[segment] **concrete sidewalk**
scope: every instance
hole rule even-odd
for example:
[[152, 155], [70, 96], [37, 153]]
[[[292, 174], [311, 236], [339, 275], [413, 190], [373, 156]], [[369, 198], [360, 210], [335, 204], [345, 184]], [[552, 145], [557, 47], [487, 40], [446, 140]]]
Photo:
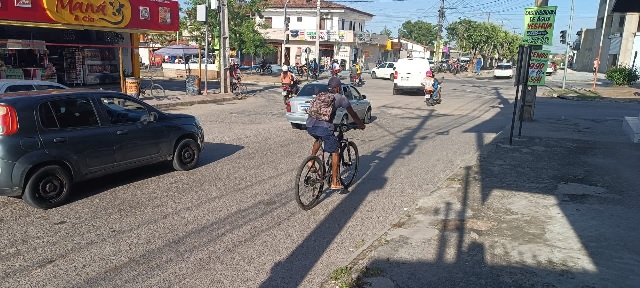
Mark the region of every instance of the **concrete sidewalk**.
[[395, 225], [355, 253], [352, 262], [336, 271], [323, 287], [336, 287], [341, 282], [350, 287], [395, 287], [637, 287], [640, 282], [640, 210], [640, 176], [640, 145], [631, 143], [623, 132], [621, 115], [635, 110], [636, 105], [613, 103], [563, 102], [547, 99], [538, 103], [537, 121], [524, 123], [523, 138], [514, 140], [513, 147], [508, 142], [509, 130], [504, 132], [482, 150], [479, 156], [463, 166], [438, 188], [419, 200], [416, 206], [409, 209]]

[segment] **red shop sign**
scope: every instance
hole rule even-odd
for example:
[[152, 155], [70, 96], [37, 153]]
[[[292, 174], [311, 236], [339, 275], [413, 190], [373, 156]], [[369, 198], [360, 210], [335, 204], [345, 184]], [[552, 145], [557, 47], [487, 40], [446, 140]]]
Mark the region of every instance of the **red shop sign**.
[[115, 31], [120, 30], [179, 31], [179, 5], [177, 1], [165, 0], [8, 0], [1, 0], [5, 5], [0, 6], [0, 24], [19, 25], [23, 22], [32, 23], [40, 23], [44, 26], [69, 26], [69, 28], [80, 28], [89, 29], [93, 27]]

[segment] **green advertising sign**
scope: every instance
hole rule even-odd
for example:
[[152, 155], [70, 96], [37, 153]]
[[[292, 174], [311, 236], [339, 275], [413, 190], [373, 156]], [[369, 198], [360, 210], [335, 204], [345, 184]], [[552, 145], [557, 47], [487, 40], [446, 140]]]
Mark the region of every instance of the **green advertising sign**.
[[525, 8], [525, 25], [523, 41], [523, 45], [552, 45], [554, 26], [557, 6], [543, 6], [541, 7], [533, 7]]
[[548, 66], [549, 60], [550, 50], [538, 50], [532, 51], [529, 69], [529, 77], [527, 82], [529, 86], [545, 86], [546, 71]]

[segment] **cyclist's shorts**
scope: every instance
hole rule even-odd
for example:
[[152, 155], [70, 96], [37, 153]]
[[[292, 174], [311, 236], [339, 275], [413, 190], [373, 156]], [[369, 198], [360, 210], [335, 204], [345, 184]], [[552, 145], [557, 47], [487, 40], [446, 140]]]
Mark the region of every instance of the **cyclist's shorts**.
[[307, 132], [313, 137], [317, 140], [322, 140], [324, 145], [324, 152], [331, 153], [338, 152], [338, 143], [337, 139], [333, 133], [332, 129], [328, 127], [316, 126], [307, 127]]

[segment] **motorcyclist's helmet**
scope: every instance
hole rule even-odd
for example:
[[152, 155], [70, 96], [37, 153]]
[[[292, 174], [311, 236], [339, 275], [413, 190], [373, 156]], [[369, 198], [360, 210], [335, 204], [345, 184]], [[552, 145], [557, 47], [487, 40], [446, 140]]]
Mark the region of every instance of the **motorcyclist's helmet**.
[[433, 77], [433, 72], [431, 71], [427, 71], [426, 73], [426, 77]]
[[282, 69], [284, 72], [288, 72], [289, 71], [289, 67], [286, 65], [285, 64], [282, 68]]

